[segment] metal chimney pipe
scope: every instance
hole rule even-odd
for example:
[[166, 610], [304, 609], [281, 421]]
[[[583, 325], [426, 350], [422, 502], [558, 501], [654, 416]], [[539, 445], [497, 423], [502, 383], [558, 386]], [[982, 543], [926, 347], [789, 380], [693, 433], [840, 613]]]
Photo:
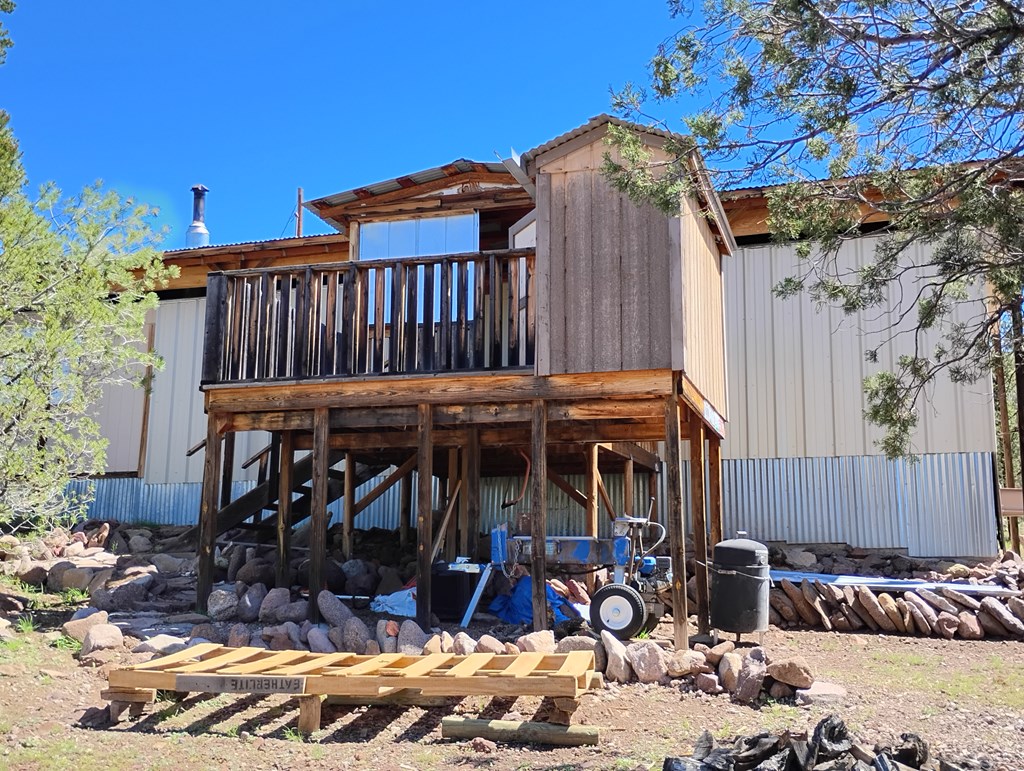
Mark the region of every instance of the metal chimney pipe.
[[210, 242], [209, 232], [205, 223], [205, 208], [207, 187], [201, 184], [192, 186], [193, 196], [193, 220], [186, 233], [186, 248], [191, 248], [208, 246]]

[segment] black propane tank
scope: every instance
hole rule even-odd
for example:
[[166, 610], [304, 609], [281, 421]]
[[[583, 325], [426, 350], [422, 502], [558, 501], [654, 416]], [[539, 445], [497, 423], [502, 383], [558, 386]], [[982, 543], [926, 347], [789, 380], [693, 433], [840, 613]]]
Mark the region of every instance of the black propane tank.
[[722, 631], [742, 634], [767, 631], [768, 627], [769, 592], [770, 584], [767, 546], [744, 537], [720, 542], [714, 546], [710, 591], [710, 618], [712, 628]]

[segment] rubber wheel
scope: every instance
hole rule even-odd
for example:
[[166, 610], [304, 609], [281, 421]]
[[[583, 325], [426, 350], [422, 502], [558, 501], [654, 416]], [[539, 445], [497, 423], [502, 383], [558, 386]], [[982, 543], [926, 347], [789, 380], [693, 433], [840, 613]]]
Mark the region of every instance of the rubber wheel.
[[647, 615], [646, 605], [639, 592], [629, 586], [622, 584], [610, 584], [603, 587], [594, 594], [591, 601], [591, 624], [598, 631], [607, 631], [620, 640], [629, 640], [644, 628]]

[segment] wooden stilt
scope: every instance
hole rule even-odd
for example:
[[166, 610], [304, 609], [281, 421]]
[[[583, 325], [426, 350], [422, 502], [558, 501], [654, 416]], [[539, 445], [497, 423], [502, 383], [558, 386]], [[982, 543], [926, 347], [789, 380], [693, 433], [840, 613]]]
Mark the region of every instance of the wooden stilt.
[[[450, 502], [456, 491], [459, 480], [459, 461], [457, 448], [450, 448], [448, 452], [448, 458], [446, 484], [446, 500]], [[454, 562], [458, 552], [457, 528], [458, 522], [457, 517], [453, 516], [450, 520], [444, 536], [445, 540], [443, 551], [445, 558], [448, 562]]]
[[321, 713], [322, 697], [318, 695], [305, 695], [298, 698], [299, 706], [298, 731], [302, 734], [307, 736], [319, 730], [321, 725]]
[[[649, 509], [651, 513], [651, 521], [658, 522], [658, 507], [657, 503], [658, 491], [658, 475], [652, 472], [647, 473], [648, 481], [648, 501], [645, 505], [644, 516]], [[653, 507], [651, 504], [652, 500], [654, 503]]]
[[722, 495], [721, 439], [712, 433], [708, 433], [708, 500], [709, 506], [710, 540], [709, 546], [713, 549], [715, 545], [723, 540]]
[[221, 438], [217, 428], [217, 414], [210, 413], [208, 419], [203, 481], [203, 491], [199, 520], [198, 559], [197, 569], [196, 608], [198, 612], [206, 612], [208, 597], [212, 589], [215, 566], [214, 561], [214, 551], [215, 547], [219, 473], [221, 464]]
[[231, 497], [233, 482], [233, 478], [235, 447], [236, 435], [232, 432], [225, 435], [224, 439], [221, 488], [220, 507], [224, 509], [231, 501]]
[[291, 527], [292, 497], [294, 473], [294, 431], [283, 431], [281, 436], [280, 455], [280, 470], [278, 476], [277, 546], [276, 584], [279, 588], [290, 585], [289, 564], [291, 545]]
[[534, 631], [547, 629], [546, 575], [547, 464], [546, 439], [546, 408], [543, 400], [534, 400], [532, 414], [532, 477], [531, 500], [532, 507], [531, 530], [531, 569]]
[[674, 642], [677, 649], [688, 649], [688, 619], [686, 589], [685, 535], [683, 524], [682, 476], [680, 450], [680, 406], [676, 395], [665, 398], [665, 437], [666, 445], [665, 472], [667, 476], [667, 491], [666, 510], [669, 545], [673, 575], [672, 590], [672, 608]]
[[[469, 510], [468, 477], [469, 453], [464, 446], [460, 452], [460, 459], [459, 474], [462, 485], [458, 505], [457, 525], [458, 539], [458, 554], [463, 555], [470, 555], [469, 548]], [[475, 554], [471, 558], [475, 559]]]
[[432, 433], [432, 405], [418, 405], [418, 429], [419, 433], [418, 456], [417, 549], [417, 582], [416, 601], [417, 613], [416, 620], [422, 629], [429, 629], [431, 625], [431, 584], [432, 518], [433, 444]]
[[[599, 474], [598, 459], [599, 449], [597, 444], [587, 444], [585, 448], [585, 492], [586, 498], [584, 528], [584, 534], [589, 537], [596, 538], [598, 534], [599, 500]], [[592, 595], [596, 588], [594, 572], [587, 572], [584, 578], [587, 591]]]
[[705, 431], [703, 421], [696, 413], [691, 412], [689, 418], [691, 517], [694, 548], [698, 630], [702, 633], [707, 633], [710, 629], [709, 602], [707, 529], [705, 455]]
[[481, 516], [480, 444], [478, 428], [470, 430], [467, 447], [463, 450], [467, 457], [464, 495], [467, 503], [468, 528], [466, 553], [475, 559], [479, 559], [479, 540]]
[[346, 561], [352, 558], [354, 545], [355, 495], [355, 483], [356, 471], [353, 453], [347, 452], [345, 456], [342, 537], [342, 553]]
[[399, 532], [400, 546], [404, 547], [408, 543], [411, 529], [412, 473], [403, 476], [400, 482], [400, 493]]
[[634, 501], [635, 497], [634, 486], [634, 461], [630, 458], [625, 461], [623, 474], [624, 488], [622, 512], [624, 516], [630, 517], [634, 516]]
[[314, 409], [311, 514], [310, 518], [309, 559], [310, 620], [314, 623], [319, 622], [319, 609], [316, 601], [320, 591], [324, 588], [324, 562], [326, 555], [326, 543], [328, 515], [327, 510], [329, 467], [329, 408], [322, 407]]

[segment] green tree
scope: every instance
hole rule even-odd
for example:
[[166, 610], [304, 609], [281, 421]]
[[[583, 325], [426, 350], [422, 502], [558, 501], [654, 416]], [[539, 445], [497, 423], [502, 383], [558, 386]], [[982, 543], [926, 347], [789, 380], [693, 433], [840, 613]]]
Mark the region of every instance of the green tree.
[[[942, 374], [961, 384], [989, 375], [993, 351], [990, 332], [1010, 310], [1020, 306], [1024, 272], [1024, 6], [1007, 0], [709, 0], [698, 13], [681, 0], [669, 0], [669, 12], [687, 25], [660, 45], [649, 66], [649, 86], [628, 85], [614, 97], [617, 109], [640, 122], [676, 129], [655, 117], [669, 103], [699, 95], [702, 107], [683, 118], [687, 136], [669, 144], [675, 160], [654, 164], [634, 131], [614, 130], [611, 140], [619, 152], [606, 158], [606, 173], [619, 189], [669, 208], [689, 186], [681, 160], [695, 145], [705, 155], [719, 189], [754, 185], [768, 187], [769, 226], [776, 240], [796, 242], [803, 267], [775, 288], [781, 298], [804, 292], [816, 303], [834, 305], [851, 314], [882, 306], [897, 297], [892, 335], [909, 334], [913, 343], [893, 368], [865, 379], [866, 419], [886, 429], [880, 446], [890, 456], [909, 454], [919, 407], [929, 383]], [[868, 266], [848, 271], [835, 260], [841, 245], [881, 218], [889, 222]], [[918, 243], [927, 245], [928, 260], [913, 259]], [[910, 322], [901, 332], [894, 329], [898, 321]]]
[[[147, 365], [158, 364], [157, 356], [140, 351], [146, 313], [157, 305], [154, 289], [172, 273], [163, 265], [149, 221], [151, 210], [94, 185], [72, 198], [64, 198], [54, 186], [46, 186], [36, 195], [29, 194], [17, 144], [5, 113], [0, 112], [0, 526], [26, 521], [50, 523], [69, 511], [64, 491], [70, 478], [103, 471], [105, 442], [91, 413], [105, 385], [139, 380]], [[6, 31], [0, 24], [0, 64], [10, 44]], [[11, 12], [13, 4], [0, 0], [0, 12]]]

